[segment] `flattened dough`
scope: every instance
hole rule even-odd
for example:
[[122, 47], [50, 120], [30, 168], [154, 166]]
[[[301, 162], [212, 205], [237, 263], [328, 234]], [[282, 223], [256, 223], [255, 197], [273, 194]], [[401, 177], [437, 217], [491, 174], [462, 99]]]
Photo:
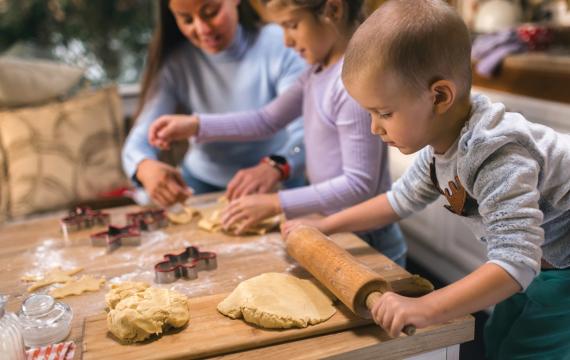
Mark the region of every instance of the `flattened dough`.
[[[107, 324], [109, 331], [122, 341], [127, 343], [143, 341], [154, 334], [161, 334], [166, 328], [173, 327], [177, 328], [189, 323], [189, 310], [186, 296], [177, 292], [166, 289], [148, 287], [144, 289], [136, 283], [118, 284], [109, 293], [116, 293], [112, 296], [106, 296], [107, 305], [110, 309], [107, 315]], [[125, 295], [125, 297], [118, 301], [114, 306], [109, 306], [113, 303], [108, 299], [116, 299], [115, 294]]]
[[266, 273], [240, 283], [232, 293], [217, 306], [219, 312], [233, 319], [243, 318], [246, 322], [255, 324], [265, 328], [281, 328], [304, 327], [326, 321], [336, 313], [331, 297], [310, 281], [299, 279], [291, 275], [279, 273]]
[[56, 283], [65, 283], [70, 281], [74, 278], [71, 277], [84, 269], [80, 268], [76, 268], [68, 270], [63, 270], [58, 267], [51, 270], [43, 276], [24, 275], [21, 279], [24, 281], [34, 281], [35, 283], [30, 286], [27, 290], [28, 292], [32, 292], [42, 287], [50, 285]]
[[72, 295], [79, 295], [84, 292], [91, 291], [97, 291], [104, 284], [105, 280], [104, 278], [96, 278], [92, 276], [86, 275], [79, 279], [75, 279], [71, 280], [64, 284], [64, 286], [54, 289], [49, 294], [55, 298], [63, 298]]
[[174, 212], [168, 211], [166, 215], [170, 222], [181, 225], [190, 223], [194, 217], [201, 215], [199, 211], [193, 208], [186, 206], [184, 206], [180, 212]]
[[[221, 218], [222, 209], [228, 204], [228, 200], [224, 197], [221, 197], [218, 201], [219, 206], [215, 208], [208, 210], [202, 212], [202, 218], [198, 223], [198, 227], [209, 232], [216, 232], [223, 231], [222, 227]], [[245, 230], [242, 235], [262, 235], [277, 228], [281, 222], [281, 215], [277, 215], [266, 219], [260, 223]], [[234, 236], [237, 225], [224, 232]]]

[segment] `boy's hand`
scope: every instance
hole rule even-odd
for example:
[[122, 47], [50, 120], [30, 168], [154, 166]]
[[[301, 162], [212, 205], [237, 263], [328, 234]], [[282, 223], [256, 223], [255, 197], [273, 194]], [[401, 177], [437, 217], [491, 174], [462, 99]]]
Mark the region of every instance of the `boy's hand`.
[[267, 163], [261, 163], [257, 165], [246, 169], [239, 170], [228, 184], [226, 193], [226, 197], [231, 201], [250, 194], [259, 193], [267, 193], [275, 189], [280, 179], [280, 172]]
[[304, 225], [313, 227], [326, 234], [327, 234], [327, 231], [325, 222], [325, 218], [319, 217], [304, 217], [284, 222], [281, 226], [281, 234], [283, 239], [286, 239], [289, 233], [298, 227]]
[[151, 124], [148, 134], [148, 140], [151, 145], [162, 150], [168, 150], [172, 141], [186, 139], [197, 134], [199, 127], [199, 120], [197, 116], [191, 115], [163, 115]]
[[177, 202], [182, 202], [193, 194], [184, 181], [179, 171], [173, 167], [169, 165], [156, 160], [146, 159], [141, 162], [137, 168], [136, 177], [142, 184], [147, 192], [154, 202], [163, 207], [167, 207], [172, 205]]
[[434, 311], [424, 298], [426, 297], [414, 298], [405, 297], [392, 292], [385, 292], [373, 306], [371, 313], [375, 323], [379, 325], [392, 337], [398, 337], [406, 325], [413, 325], [417, 328], [422, 328], [428, 326], [433, 322], [434, 316], [432, 315]]
[[258, 194], [243, 197], [233, 201], [225, 208], [221, 218], [223, 227], [227, 230], [233, 225], [238, 225], [235, 233], [240, 234], [247, 228], [257, 224], [267, 218], [279, 214], [281, 210], [280, 202], [277, 194]]

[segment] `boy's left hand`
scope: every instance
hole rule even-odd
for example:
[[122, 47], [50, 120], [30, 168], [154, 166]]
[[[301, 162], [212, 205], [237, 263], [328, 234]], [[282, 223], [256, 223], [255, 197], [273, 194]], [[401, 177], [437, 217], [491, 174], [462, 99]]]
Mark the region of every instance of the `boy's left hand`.
[[247, 228], [257, 224], [267, 218], [278, 214], [281, 212], [281, 208], [279, 198], [277, 194], [257, 194], [247, 196], [231, 201], [224, 211], [221, 218], [223, 227], [227, 230], [234, 225], [238, 225], [236, 232], [238, 234], [242, 233]]
[[375, 323], [379, 325], [392, 337], [399, 337], [405, 325], [413, 325], [417, 328], [422, 328], [428, 326], [432, 323], [433, 319], [431, 306], [425, 301], [425, 297], [415, 298], [404, 297], [393, 292], [385, 292], [373, 306], [371, 313]]

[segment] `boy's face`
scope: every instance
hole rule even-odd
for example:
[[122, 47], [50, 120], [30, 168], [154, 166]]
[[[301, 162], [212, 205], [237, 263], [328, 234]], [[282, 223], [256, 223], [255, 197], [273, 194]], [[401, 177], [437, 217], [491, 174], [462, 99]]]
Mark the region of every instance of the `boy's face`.
[[411, 95], [401, 83], [400, 79], [388, 72], [379, 72], [373, 76], [365, 75], [357, 75], [353, 78], [345, 81], [345, 85], [350, 95], [371, 114], [371, 132], [378, 136], [388, 145], [398, 148], [402, 154], [411, 154], [437, 141], [437, 129], [436, 118], [433, 111], [434, 107], [430, 93], [428, 89]]
[[313, 13], [306, 9], [298, 8], [287, 6], [276, 6], [271, 8], [268, 12], [272, 21], [280, 25], [284, 31], [284, 41], [286, 46], [292, 48], [297, 52], [310, 64], [321, 64], [328, 65], [329, 58], [336, 39], [336, 36], [332, 30], [330, 25], [324, 23], [317, 18]]

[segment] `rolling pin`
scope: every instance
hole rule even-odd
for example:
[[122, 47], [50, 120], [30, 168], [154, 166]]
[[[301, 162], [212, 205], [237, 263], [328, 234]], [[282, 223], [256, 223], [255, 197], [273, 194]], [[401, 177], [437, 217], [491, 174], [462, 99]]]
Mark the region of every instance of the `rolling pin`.
[[[304, 226], [299, 226], [289, 233], [286, 239], [286, 245], [288, 253], [292, 257], [315, 277], [355, 314], [363, 318], [370, 319], [371, 315], [370, 311], [375, 303], [384, 292], [391, 290], [389, 283], [371, 269], [359, 262], [345, 250], [336, 244], [315, 228]], [[409, 336], [414, 335], [416, 330], [413, 325], [406, 325], [402, 331]]]

